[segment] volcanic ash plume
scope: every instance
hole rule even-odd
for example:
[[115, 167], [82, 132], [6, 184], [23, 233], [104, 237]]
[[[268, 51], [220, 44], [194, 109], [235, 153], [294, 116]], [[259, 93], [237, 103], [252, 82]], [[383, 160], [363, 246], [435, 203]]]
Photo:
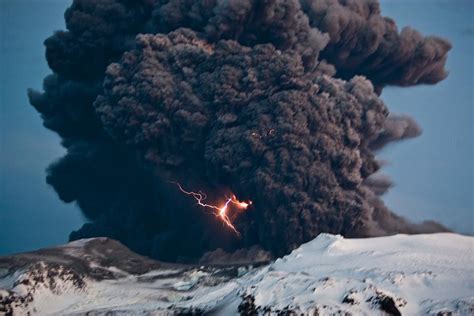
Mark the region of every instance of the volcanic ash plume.
[[399, 32], [393, 20], [381, 16], [378, 2], [366, 0], [282, 0], [188, 1], [76, 0], [65, 14], [68, 31], [56, 33], [45, 41], [47, 60], [54, 73], [44, 79], [44, 93], [30, 91], [30, 102], [41, 113], [45, 126], [61, 135], [67, 154], [49, 167], [47, 179], [65, 202], [76, 202], [90, 222], [71, 234], [70, 239], [97, 236], [108, 236], [119, 240], [140, 253], [166, 260], [190, 260], [218, 248], [231, 252], [242, 248], [261, 249], [280, 256], [322, 232], [338, 233], [348, 236], [370, 236], [403, 232], [412, 233], [445, 230], [437, 223], [411, 224], [387, 209], [379, 197], [392, 185], [389, 179], [375, 174], [380, 167], [374, 152], [391, 142], [417, 136], [422, 131], [411, 117], [390, 114], [378, 95], [386, 85], [434, 84], [447, 76], [444, 66], [451, 44], [437, 37], [424, 37], [408, 27]]

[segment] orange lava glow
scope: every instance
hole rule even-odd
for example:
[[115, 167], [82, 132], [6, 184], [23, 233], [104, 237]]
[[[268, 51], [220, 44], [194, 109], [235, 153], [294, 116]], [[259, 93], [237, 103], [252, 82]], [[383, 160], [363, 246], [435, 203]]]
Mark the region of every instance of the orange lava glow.
[[207, 199], [207, 195], [201, 191], [197, 192], [187, 191], [177, 182], [170, 182], [176, 184], [180, 191], [184, 193], [193, 197], [197, 201], [197, 205], [206, 208], [213, 210], [213, 214], [217, 217], [228, 227], [235, 233], [238, 235], [240, 235], [239, 231], [235, 227], [232, 222], [228, 214], [229, 204], [235, 205], [238, 210], [246, 210], [252, 203], [252, 201], [239, 201], [233, 193], [231, 197], [226, 197], [225, 203], [221, 206], [214, 205], [210, 204], [206, 204], [204, 201]]

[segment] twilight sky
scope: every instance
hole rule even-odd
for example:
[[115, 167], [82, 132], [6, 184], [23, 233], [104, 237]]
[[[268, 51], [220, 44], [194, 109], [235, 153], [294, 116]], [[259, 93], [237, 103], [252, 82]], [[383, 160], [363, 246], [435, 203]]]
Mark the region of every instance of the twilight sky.
[[[382, 13], [395, 19], [400, 27], [411, 25], [426, 35], [435, 34], [448, 38], [453, 44], [447, 64], [451, 76], [436, 86], [423, 86], [408, 88], [386, 88], [381, 96], [392, 112], [409, 114], [415, 118], [425, 131], [419, 138], [394, 145], [381, 153], [381, 158], [390, 162], [383, 170], [394, 179], [396, 186], [386, 195], [385, 200], [394, 211], [415, 221], [434, 219], [457, 231], [474, 234], [474, 167], [473, 160], [474, 144], [473, 89], [474, 24], [472, 14], [474, 7], [474, 1], [430, 0], [382, 0]], [[49, 72], [44, 56], [43, 40], [55, 30], [64, 29], [63, 13], [72, 1], [62, 0], [0, 0], [0, 203], [0, 255], [64, 243], [72, 230], [80, 227], [84, 220], [75, 206], [62, 203], [51, 188], [45, 182], [45, 167], [64, 153], [57, 136], [44, 128], [38, 115], [28, 102], [25, 90], [30, 87], [40, 89], [43, 77]]]

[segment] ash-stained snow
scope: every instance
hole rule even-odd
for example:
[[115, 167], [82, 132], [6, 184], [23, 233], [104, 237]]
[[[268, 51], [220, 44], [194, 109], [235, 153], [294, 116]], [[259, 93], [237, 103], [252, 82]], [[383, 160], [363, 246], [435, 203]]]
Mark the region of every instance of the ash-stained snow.
[[474, 238], [455, 234], [444, 233], [428, 235], [398, 235], [387, 237], [360, 239], [345, 239], [340, 236], [324, 234], [294, 250], [291, 254], [263, 267], [253, 267], [249, 265], [219, 266], [189, 266], [160, 263], [134, 254], [117, 242], [109, 239], [93, 239], [35, 252], [0, 258], [0, 312], [18, 314], [83, 314], [89, 312], [100, 315], [111, 311], [115, 314], [173, 314], [182, 312], [213, 313], [218, 315], [249, 314], [275, 314], [288, 312], [323, 315], [345, 314], [360, 315], [384, 314], [399, 315], [474, 315]]

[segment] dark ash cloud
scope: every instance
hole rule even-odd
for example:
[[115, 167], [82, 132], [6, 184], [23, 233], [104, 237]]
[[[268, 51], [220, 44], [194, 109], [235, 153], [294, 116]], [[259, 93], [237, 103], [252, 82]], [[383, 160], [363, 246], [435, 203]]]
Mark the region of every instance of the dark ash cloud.
[[[218, 248], [231, 252], [241, 248], [240, 253], [262, 253], [259, 248], [280, 256], [322, 232], [339, 233], [351, 237], [382, 235], [400, 232], [414, 233], [446, 230], [437, 223], [412, 224], [385, 208], [380, 197], [391, 185], [390, 180], [371, 176], [381, 168], [373, 152], [392, 142], [416, 136], [422, 131], [410, 117], [392, 115], [378, 96], [384, 85], [434, 84], [447, 76], [444, 67], [450, 43], [437, 37], [424, 37], [410, 28], [398, 32], [393, 20], [381, 16], [378, 2], [365, 0], [343, 1], [302, 0], [190, 1], [75, 0], [65, 15], [68, 30], [56, 33], [45, 41], [47, 60], [54, 73], [44, 79], [44, 92], [29, 91], [30, 102], [41, 114], [45, 126], [61, 135], [67, 154], [49, 167], [47, 179], [65, 202], [77, 202], [90, 222], [71, 234], [71, 239], [96, 236], [106, 236], [118, 239], [136, 251], [157, 258], [171, 260], [192, 260]], [[253, 200], [252, 207], [234, 218], [240, 237], [223, 227], [221, 222], [195, 206], [194, 201], [177, 190], [169, 181], [179, 181], [185, 187], [206, 192], [211, 202], [220, 203], [223, 196], [232, 192], [242, 199]]]

